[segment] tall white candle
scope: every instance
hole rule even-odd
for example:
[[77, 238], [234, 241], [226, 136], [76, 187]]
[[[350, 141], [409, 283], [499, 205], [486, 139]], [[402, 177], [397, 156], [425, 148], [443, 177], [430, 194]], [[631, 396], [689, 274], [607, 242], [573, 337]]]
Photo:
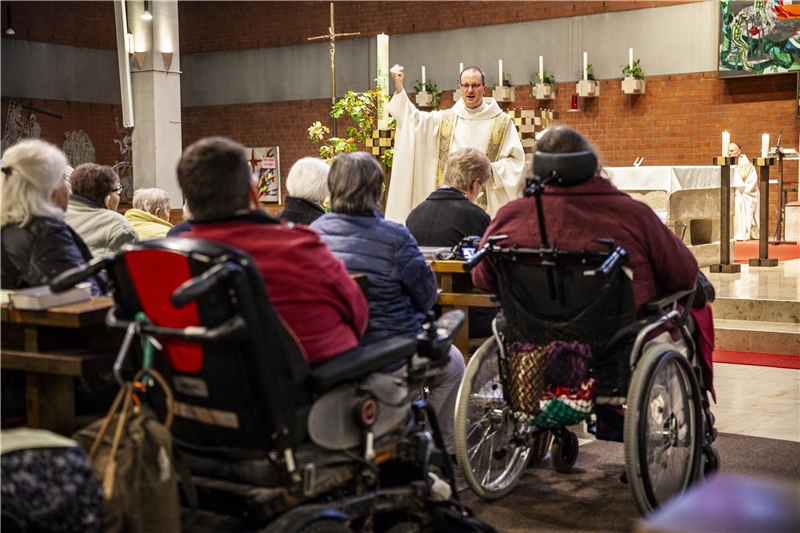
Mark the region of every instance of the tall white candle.
[[503, 62], [501, 58], [499, 61], [499, 79], [498, 86], [502, 86], [503, 84]]
[[423, 90], [425, 90], [425, 88], [424, 86], [426, 82], [426, 70], [424, 65], [421, 69], [422, 77]]
[[730, 134], [726, 131], [722, 131], [722, 157], [729, 157]]
[[[460, 76], [464, 69], [463, 62], [459, 64], [459, 76]], [[460, 77], [459, 80], [460, 82]]]
[[587, 66], [587, 61], [588, 59], [587, 52], [583, 51], [583, 80], [587, 80], [588, 79]]
[[762, 136], [761, 157], [763, 158], [767, 158], [769, 154], [769, 146], [770, 138], [769, 134], [765, 133]]
[[629, 67], [632, 71], [633, 67], [633, 48], [629, 48]]
[[[385, 34], [379, 34], [377, 37], [377, 81], [381, 88], [381, 94], [388, 97], [389, 93], [389, 37]], [[378, 130], [384, 130], [388, 129], [389, 116], [385, 106], [385, 99], [380, 97], [377, 108]]]
[[543, 56], [540, 55], [539, 58], [539, 77], [542, 82], [543, 82], [543, 71], [544, 73], [543, 64]]

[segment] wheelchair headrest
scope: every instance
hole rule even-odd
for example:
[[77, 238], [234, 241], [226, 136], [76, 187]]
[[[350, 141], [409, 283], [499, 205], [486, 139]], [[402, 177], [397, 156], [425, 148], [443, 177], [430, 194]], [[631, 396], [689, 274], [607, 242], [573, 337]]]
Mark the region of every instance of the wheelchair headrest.
[[533, 173], [542, 179], [561, 186], [573, 186], [584, 182], [593, 176], [597, 168], [597, 158], [594, 153], [588, 151], [572, 153], [547, 153], [536, 151], [533, 158]]

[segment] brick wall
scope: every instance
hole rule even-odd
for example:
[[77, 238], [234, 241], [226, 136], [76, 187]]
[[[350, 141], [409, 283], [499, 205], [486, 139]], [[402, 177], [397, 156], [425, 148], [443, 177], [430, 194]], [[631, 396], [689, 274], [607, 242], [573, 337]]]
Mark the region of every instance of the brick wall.
[[[782, 127], [785, 146], [796, 147], [800, 131], [800, 122], [796, 117], [796, 74], [721, 81], [715, 72], [647, 78], [646, 94], [635, 96], [625, 95], [620, 88], [621, 79], [601, 80], [601, 97], [594, 99], [581, 99], [579, 113], [568, 112], [575, 83], [559, 83], [557, 100], [538, 103], [529, 97], [529, 86], [517, 87], [515, 107], [529, 109], [544, 107], [560, 112], [558, 124], [569, 125], [588, 137], [601, 155], [604, 166], [628, 166], [639, 156], [645, 156], [644, 165], [709, 165], [720, 150], [722, 130], [727, 129], [749, 157], [756, 157], [760, 150], [762, 132], [771, 133], [773, 141]], [[319, 120], [331, 127], [328, 100], [309, 101], [188, 108], [184, 109], [182, 127], [184, 146], [207, 135], [226, 135], [248, 146], [278, 145], [281, 149], [281, 166], [284, 179], [292, 164], [301, 157], [317, 155], [318, 146], [308, 141], [306, 129], [315, 121]], [[785, 182], [790, 186], [797, 186], [798, 166], [795, 160], [784, 165]], [[440, 109], [453, 106], [452, 92], [445, 92]], [[776, 194], [772, 186], [770, 220], [774, 228]], [[777, 168], [772, 168], [770, 177], [777, 178]], [[797, 199], [793, 192], [789, 201]]]
[[[121, 107], [117, 105], [98, 104], [19, 98], [3, 95], [3, 101], [0, 109], [3, 131], [5, 131], [9, 105], [7, 101], [13, 101], [26, 107], [31, 106], [60, 116], [60, 119], [34, 110], [32, 112], [41, 128], [41, 139], [56, 145], [61, 148], [66, 140], [65, 132], [82, 130], [88, 135], [94, 146], [97, 163], [111, 166], [122, 159], [118, 144], [114, 143], [114, 139], [121, 139], [122, 135], [118, 134], [114, 117], [118, 117], [121, 126]], [[27, 110], [24, 115], [27, 119]]]
[[3, 33], [7, 27], [7, 6], [11, 6], [12, 29], [16, 32], [14, 36], [1, 35], [4, 40], [8, 38], [109, 50], [117, 50], [114, 5], [111, 1], [10, 1], [0, 3]]
[[[573, 2], [555, 1], [440, 2], [400, 1], [336, 1], [335, 6], [335, 28], [337, 32], [360, 32], [360, 38], [373, 37], [379, 33], [397, 35], [421, 32], [449, 30], [472, 27], [587, 15], [698, 2], [704, 0], [614, 1]], [[330, 22], [329, 2], [227, 2], [179, 2], [180, 48], [183, 55], [212, 52], [307, 44], [307, 38], [327, 33]]]

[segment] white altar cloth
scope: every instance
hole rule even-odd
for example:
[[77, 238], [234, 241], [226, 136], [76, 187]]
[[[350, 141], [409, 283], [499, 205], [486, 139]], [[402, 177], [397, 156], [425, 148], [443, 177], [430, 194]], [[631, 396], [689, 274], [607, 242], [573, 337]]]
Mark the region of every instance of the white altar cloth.
[[[608, 179], [619, 189], [624, 191], [661, 190], [670, 195], [680, 190], [687, 189], [696, 189], [719, 188], [721, 180], [720, 166], [641, 166], [639, 167], [604, 167]], [[744, 186], [736, 167], [731, 168], [731, 187]]]

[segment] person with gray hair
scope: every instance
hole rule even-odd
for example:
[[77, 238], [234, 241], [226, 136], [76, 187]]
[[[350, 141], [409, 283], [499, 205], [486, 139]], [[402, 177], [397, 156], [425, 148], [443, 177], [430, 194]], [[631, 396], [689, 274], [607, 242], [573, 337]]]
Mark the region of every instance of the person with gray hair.
[[166, 237], [168, 232], [173, 226], [170, 222], [171, 200], [168, 192], [158, 188], [142, 188], [134, 192], [133, 201], [133, 207], [125, 212], [125, 217], [137, 231], [140, 241]]
[[116, 211], [119, 205], [122, 188], [119, 176], [110, 166], [87, 163], [76, 167], [70, 177], [72, 192], [69, 201], [69, 208], [64, 218], [68, 225], [77, 232], [86, 243], [94, 257], [101, 257], [116, 254], [124, 245], [138, 241], [138, 234], [125, 217]]
[[[337, 257], [342, 260], [350, 273], [366, 274], [368, 282], [369, 325], [360, 345], [370, 344], [394, 336], [416, 337], [421, 331], [427, 314], [436, 302], [438, 295], [435, 275], [425, 261], [414, 238], [404, 226], [385, 220], [377, 209], [383, 192], [383, 169], [374, 157], [364, 152], [338, 154], [332, 165], [328, 178], [330, 194], [330, 212], [317, 219], [310, 227], [319, 232], [322, 239]], [[462, 354], [453, 345], [450, 352], [450, 360], [442, 373], [431, 380], [428, 401], [436, 412], [448, 453], [454, 453], [453, 419], [456, 396], [465, 367]], [[402, 372], [402, 366], [385, 369], [391, 372]]]
[[327, 182], [330, 165], [316, 157], [304, 157], [297, 161], [291, 168], [287, 177], [286, 184], [288, 195], [285, 200], [285, 208], [276, 215], [276, 219], [309, 225], [325, 213], [322, 204], [329, 194]]
[[[452, 248], [468, 235], [482, 237], [490, 222], [490, 216], [474, 203], [485, 184], [491, 176], [491, 165], [489, 159], [479, 150], [472, 148], [462, 148], [452, 153], [448, 159], [443, 184], [411, 212], [406, 222], [406, 227], [416, 239], [420, 246]], [[491, 325], [497, 311], [492, 308], [470, 307], [469, 312], [469, 338], [484, 338], [492, 335]]]
[[[2, 165], [2, 195], [0, 213], [2, 260], [0, 267], [2, 288], [13, 290], [46, 284], [65, 271], [84, 264], [93, 258], [84, 241], [64, 221], [64, 211], [56, 204], [58, 196], [63, 196], [68, 186], [65, 178], [67, 167], [67, 158], [61, 150], [51, 144], [37, 140], [27, 140], [14, 145], [4, 153]], [[102, 274], [88, 278], [93, 295], [105, 293], [106, 285]]]
[[406, 221], [406, 226], [421, 246], [442, 246], [451, 247], [458, 243], [463, 237], [473, 235], [482, 236], [489, 224], [490, 218], [484, 210], [474, 204], [484, 185], [492, 175], [490, 160], [479, 150], [472, 148], [462, 148], [452, 153], [448, 159], [443, 185], [435, 191], [412, 211]]

